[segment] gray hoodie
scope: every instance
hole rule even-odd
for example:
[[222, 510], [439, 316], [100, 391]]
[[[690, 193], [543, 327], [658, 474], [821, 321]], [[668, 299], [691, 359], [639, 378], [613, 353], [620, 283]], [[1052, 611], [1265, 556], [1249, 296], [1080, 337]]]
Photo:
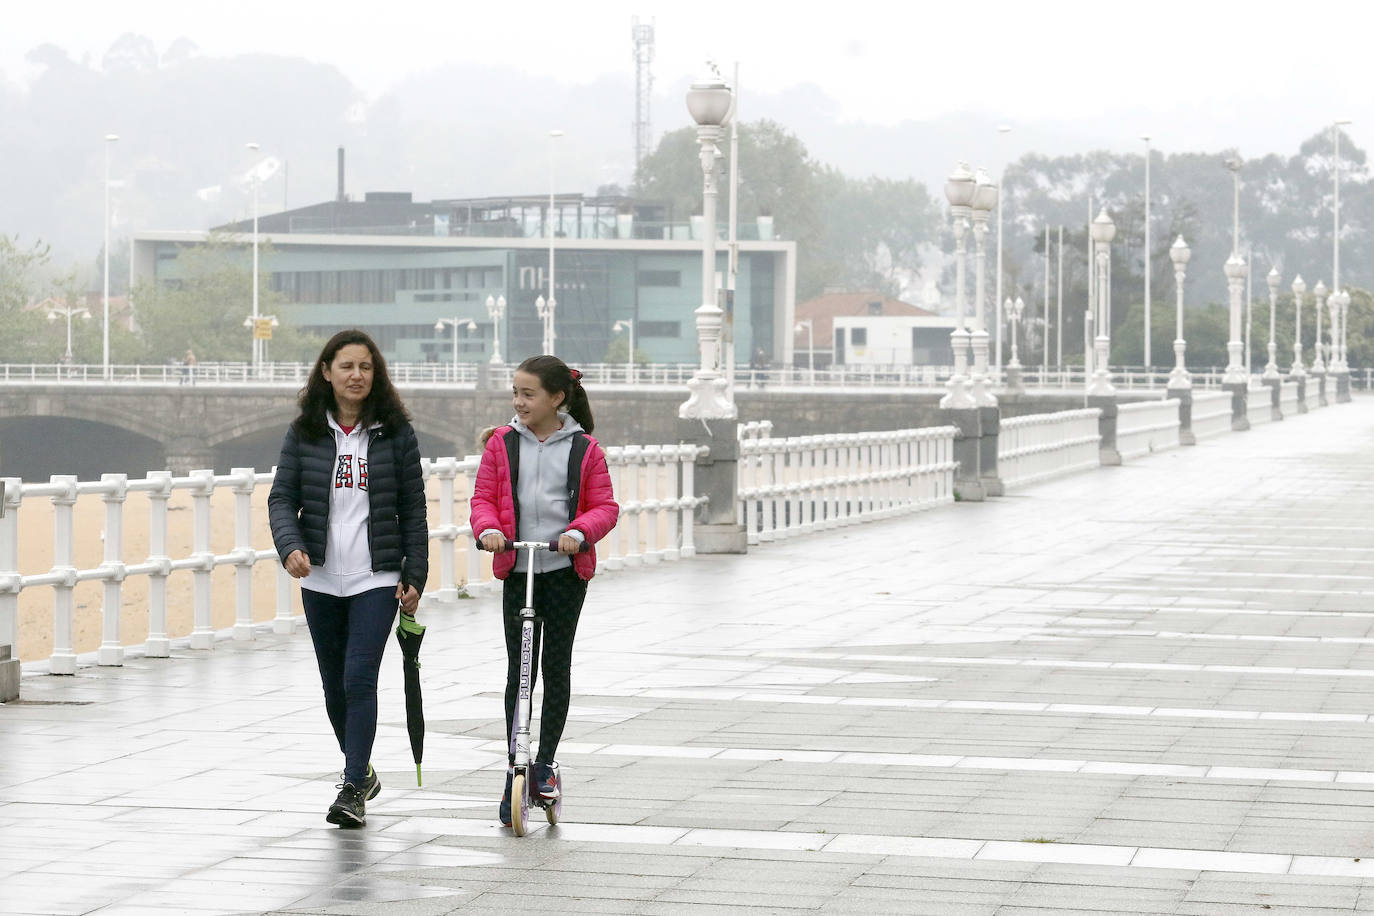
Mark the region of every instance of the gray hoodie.
[[[555, 541], [566, 532], [579, 541], [584, 540], [582, 533], [567, 528], [570, 515], [567, 469], [573, 434], [584, 430], [569, 414], [559, 412], [562, 427], [541, 442], [516, 416], [508, 424], [516, 430], [520, 438], [519, 467], [516, 498], [520, 507], [517, 541]], [[542, 573], [571, 566], [571, 559], [568, 555], [550, 552], [537, 553], [534, 573]], [[526, 572], [526, 560], [523, 551], [516, 560], [515, 571]]]

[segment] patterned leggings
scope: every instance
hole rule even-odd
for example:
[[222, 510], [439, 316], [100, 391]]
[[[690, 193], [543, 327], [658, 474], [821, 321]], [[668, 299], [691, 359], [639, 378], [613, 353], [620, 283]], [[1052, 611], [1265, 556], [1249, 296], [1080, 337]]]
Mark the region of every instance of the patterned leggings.
[[[542, 666], [544, 677], [543, 697], [540, 717], [537, 763], [552, 763], [565, 726], [571, 695], [571, 661], [574, 638], [588, 583], [578, 577], [571, 567], [534, 574], [534, 606], [538, 615], [535, 625], [531, 690]], [[504, 631], [508, 661], [505, 696], [506, 734], [510, 735], [519, 688], [521, 622], [520, 611], [524, 604], [526, 582], [524, 573], [512, 572], [505, 581], [503, 593]]]

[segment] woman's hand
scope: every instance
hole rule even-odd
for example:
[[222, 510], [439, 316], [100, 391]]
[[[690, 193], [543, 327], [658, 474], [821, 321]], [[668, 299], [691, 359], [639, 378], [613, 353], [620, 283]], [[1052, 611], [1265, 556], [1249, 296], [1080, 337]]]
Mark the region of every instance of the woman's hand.
[[493, 553], [500, 553], [505, 550], [506, 540], [503, 534], [497, 532], [493, 532], [482, 537], [481, 541], [483, 549]]
[[290, 576], [299, 579], [308, 576], [311, 571], [311, 563], [306, 553], [298, 549], [289, 554], [284, 563], [284, 567]]
[[415, 614], [420, 596], [417, 590], [412, 586], [408, 586], [401, 582], [397, 587], [395, 596], [401, 607], [402, 612], [411, 616]]
[[558, 547], [559, 554], [575, 554], [579, 552], [582, 542], [568, 534], [565, 533], [559, 536]]

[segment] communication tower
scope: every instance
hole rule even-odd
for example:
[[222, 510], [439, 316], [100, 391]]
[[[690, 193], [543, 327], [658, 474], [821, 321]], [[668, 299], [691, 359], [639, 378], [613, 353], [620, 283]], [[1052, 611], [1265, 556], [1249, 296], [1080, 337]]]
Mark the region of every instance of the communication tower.
[[652, 18], [647, 24], [641, 22], [638, 16], [632, 18], [633, 57], [635, 64], [635, 115], [633, 125], [635, 152], [634, 162], [636, 174], [640, 165], [649, 152], [652, 140], [651, 127], [652, 71], [651, 66], [654, 55], [654, 26]]

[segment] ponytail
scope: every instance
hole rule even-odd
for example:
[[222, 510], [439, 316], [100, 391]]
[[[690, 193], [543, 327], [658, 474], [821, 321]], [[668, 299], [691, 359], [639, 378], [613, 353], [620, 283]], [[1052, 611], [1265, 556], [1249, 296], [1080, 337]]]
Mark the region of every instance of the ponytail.
[[561, 406], [588, 434], [594, 431], [594, 420], [588, 397], [582, 385], [580, 371], [568, 367], [563, 361], [552, 355], [542, 355], [528, 358], [517, 367], [517, 371], [529, 373], [539, 378], [541, 387], [550, 394], [561, 393], [565, 396]]

